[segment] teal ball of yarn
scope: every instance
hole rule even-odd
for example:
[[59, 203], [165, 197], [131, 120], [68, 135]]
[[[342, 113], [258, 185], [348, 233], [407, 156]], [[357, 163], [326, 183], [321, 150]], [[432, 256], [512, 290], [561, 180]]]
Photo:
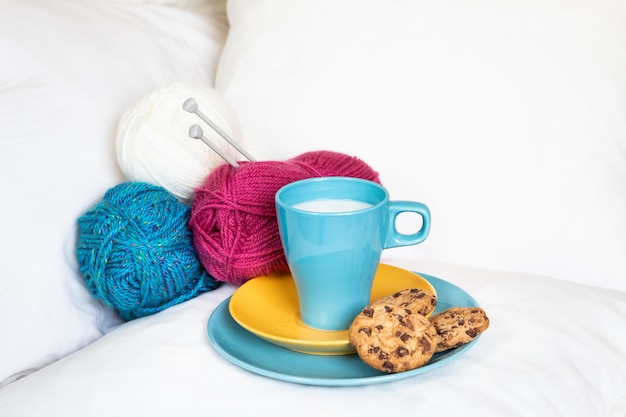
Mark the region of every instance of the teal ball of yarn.
[[92, 295], [117, 310], [124, 320], [130, 320], [152, 314], [218, 287], [220, 283], [207, 273], [198, 260], [188, 223], [191, 209], [161, 187], [141, 182], [124, 182], [108, 190], [101, 201], [78, 219], [78, 235], [76, 251], [79, 268]]

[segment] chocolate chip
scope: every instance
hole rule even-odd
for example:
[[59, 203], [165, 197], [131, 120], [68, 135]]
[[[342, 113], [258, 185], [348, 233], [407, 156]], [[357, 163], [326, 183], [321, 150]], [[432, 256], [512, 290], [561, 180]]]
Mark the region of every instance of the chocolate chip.
[[368, 327], [363, 327], [365, 328], [360, 328], [359, 331], [360, 332], [364, 333], [367, 337], [371, 336], [371, 329]]
[[375, 326], [376, 330], [380, 331], [379, 332], [383, 330], [384, 326], [380, 324]]
[[367, 307], [369, 308], [365, 308], [362, 312], [365, 316], [372, 318], [374, 314], [374, 309]]
[[402, 357], [408, 355], [409, 353], [409, 351], [406, 347], [402, 346], [401, 346], [396, 349], [396, 354], [398, 357]]
[[409, 338], [410, 340], [411, 336], [401, 331], [396, 331], [395, 334], [396, 337], [400, 338], [401, 341], [406, 342]]
[[391, 307], [387, 305], [383, 306], [385, 307], [385, 311], [388, 313], [392, 311], [393, 311], [392, 307]]
[[411, 330], [414, 330], [414, 328], [413, 324], [411, 320], [406, 320], [401, 323]]
[[474, 338], [479, 334], [478, 329], [474, 328], [467, 330], [466, 333], [469, 337]]
[[388, 361], [385, 361], [382, 366], [389, 372], [393, 372], [395, 368], [394, 364]]
[[423, 347], [423, 351], [425, 352], [429, 352], [432, 348], [431, 342], [426, 339], [427, 338], [422, 338], [420, 342]]
[[371, 355], [373, 352], [374, 354], [379, 352], [380, 351], [380, 347], [376, 346], [369, 346], [368, 351]]

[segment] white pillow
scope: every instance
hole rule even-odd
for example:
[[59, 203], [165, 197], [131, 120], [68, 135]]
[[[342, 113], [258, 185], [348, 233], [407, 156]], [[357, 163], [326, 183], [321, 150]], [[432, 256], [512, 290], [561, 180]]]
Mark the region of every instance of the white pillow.
[[0, 386], [91, 342], [120, 322], [116, 314], [96, 301], [87, 290], [78, 271], [74, 251], [77, 218], [103, 197], [107, 189], [124, 180], [115, 158], [115, 135], [118, 121], [124, 110], [149, 91], [181, 79], [212, 85], [218, 58], [225, 38], [224, 15], [217, 15], [212, 19], [194, 12], [167, 7], [84, 0], [78, 1], [11, 0], [0, 2], [0, 49], [4, 58], [0, 70], [0, 189], [3, 195], [0, 205], [0, 321]]
[[231, 0], [227, 6], [231, 29], [218, 70], [216, 85], [235, 110], [249, 151], [258, 158], [283, 159], [308, 150], [327, 149], [356, 155], [378, 170], [393, 199], [415, 199], [428, 205], [432, 213], [431, 235], [422, 245], [394, 250], [395, 256], [439, 260], [466, 265], [541, 274], [605, 287], [626, 289], [626, 3], [609, 0], [477, 0], [469, 2], [454, 0], [393, 0], [384, 2], [352, 0]]
[[218, 22], [225, 28], [228, 24], [225, 11], [227, 0], [101, 0], [104, 1], [111, 1], [125, 3], [169, 6], [183, 9], [194, 10], [208, 15], [215, 23]]

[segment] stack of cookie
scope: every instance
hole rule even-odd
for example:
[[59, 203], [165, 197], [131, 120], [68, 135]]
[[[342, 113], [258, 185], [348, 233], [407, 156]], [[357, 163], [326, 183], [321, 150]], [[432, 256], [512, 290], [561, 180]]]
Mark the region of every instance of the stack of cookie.
[[437, 305], [436, 297], [418, 289], [407, 289], [377, 300], [366, 307], [354, 320], [349, 329], [349, 339], [361, 359], [370, 366], [383, 372], [392, 373], [407, 371], [425, 365], [435, 353], [458, 347], [472, 341], [489, 327], [489, 320], [484, 310], [478, 307], [453, 307], [429, 317]]

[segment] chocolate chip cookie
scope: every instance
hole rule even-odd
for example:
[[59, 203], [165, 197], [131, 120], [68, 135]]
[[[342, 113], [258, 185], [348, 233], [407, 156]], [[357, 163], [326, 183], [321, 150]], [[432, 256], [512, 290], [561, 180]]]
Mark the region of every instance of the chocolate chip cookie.
[[410, 309], [414, 312], [426, 316], [430, 315], [434, 310], [437, 304], [437, 300], [436, 296], [418, 288], [409, 288], [384, 297], [372, 303], [373, 305], [380, 304], [388, 304]]
[[433, 315], [429, 319], [436, 329], [437, 333], [436, 352], [439, 352], [458, 347], [472, 341], [489, 327], [490, 322], [484, 310], [478, 307], [452, 307], [440, 313]]
[[353, 321], [349, 329], [349, 341], [354, 346], [358, 355], [365, 363], [374, 368], [387, 373], [393, 373], [405, 371], [417, 368], [426, 364], [434, 354], [437, 341], [437, 331], [428, 318], [408, 308], [397, 305], [376, 302], [362, 310]]

